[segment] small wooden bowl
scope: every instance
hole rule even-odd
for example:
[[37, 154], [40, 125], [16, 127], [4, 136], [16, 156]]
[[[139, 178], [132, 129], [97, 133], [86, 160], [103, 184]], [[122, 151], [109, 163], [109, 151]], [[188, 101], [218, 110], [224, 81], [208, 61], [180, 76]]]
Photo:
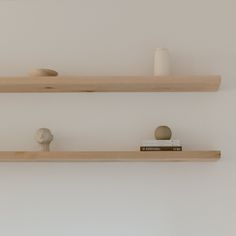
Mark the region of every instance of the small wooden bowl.
[[46, 69], [42, 68], [43, 69], [36, 69], [30, 72], [29, 75], [29, 76], [34, 77], [42, 77], [53, 76], [57, 76], [58, 74], [58, 72], [50, 69]]

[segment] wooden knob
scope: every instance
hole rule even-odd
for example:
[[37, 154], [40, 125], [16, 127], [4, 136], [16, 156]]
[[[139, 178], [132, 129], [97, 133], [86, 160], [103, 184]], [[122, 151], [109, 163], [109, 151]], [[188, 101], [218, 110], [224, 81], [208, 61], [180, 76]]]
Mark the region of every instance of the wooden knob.
[[52, 76], [57, 76], [58, 74], [58, 72], [50, 69], [46, 69], [42, 68], [43, 69], [36, 69], [30, 72], [29, 75], [29, 76], [36, 77]]
[[52, 141], [53, 140], [53, 136], [50, 130], [46, 128], [39, 128], [41, 129], [37, 130], [35, 138], [38, 143], [39, 143], [41, 147], [41, 151], [50, 151], [50, 144]]

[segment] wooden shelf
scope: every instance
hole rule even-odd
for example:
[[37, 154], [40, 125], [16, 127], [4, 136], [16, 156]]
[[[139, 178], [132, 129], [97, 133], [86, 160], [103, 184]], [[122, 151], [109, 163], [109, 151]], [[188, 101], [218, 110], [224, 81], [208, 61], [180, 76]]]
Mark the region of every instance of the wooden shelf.
[[136, 151], [96, 151], [62, 152], [31, 152], [15, 151], [17, 152], [9, 151], [2, 151], [0, 154], [0, 162], [204, 162], [217, 161], [220, 157], [221, 154], [220, 151], [155, 151], [146, 152]]
[[151, 76], [75, 76], [73, 77], [69, 76], [47, 77], [0, 77], [0, 92], [196, 92], [217, 91], [219, 88], [221, 79], [220, 76], [213, 75], [211, 76], [161, 76], [157, 77]]

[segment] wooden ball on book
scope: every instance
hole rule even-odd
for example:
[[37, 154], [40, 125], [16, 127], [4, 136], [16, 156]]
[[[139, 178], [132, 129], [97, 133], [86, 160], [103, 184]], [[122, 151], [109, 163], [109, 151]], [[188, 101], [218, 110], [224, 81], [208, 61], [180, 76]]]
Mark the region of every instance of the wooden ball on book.
[[171, 139], [172, 134], [171, 129], [167, 126], [160, 126], [156, 128], [155, 133], [155, 138], [158, 140], [167, 140]]

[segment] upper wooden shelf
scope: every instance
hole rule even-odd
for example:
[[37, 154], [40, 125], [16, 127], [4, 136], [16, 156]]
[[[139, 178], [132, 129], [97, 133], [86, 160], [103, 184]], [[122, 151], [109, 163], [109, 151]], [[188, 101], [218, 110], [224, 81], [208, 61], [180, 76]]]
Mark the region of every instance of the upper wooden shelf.
[[135, 151], [93, 151], [63, 152], [29, 152], [19, 151], [15, 152], [11, 151], [2, 151], [0, 154], [0, 162], [206, 162], [217, 161], [221, 155], [220, 151], [151, 151], [147, 152]]
[[0, 92], [197, 92], [218, 91], [221, 79], [220, 76], [214, 75], [209, 76], [157, 76], [159, 77], [151, 76], [69, 76], [47, 77], [0, 77]]

